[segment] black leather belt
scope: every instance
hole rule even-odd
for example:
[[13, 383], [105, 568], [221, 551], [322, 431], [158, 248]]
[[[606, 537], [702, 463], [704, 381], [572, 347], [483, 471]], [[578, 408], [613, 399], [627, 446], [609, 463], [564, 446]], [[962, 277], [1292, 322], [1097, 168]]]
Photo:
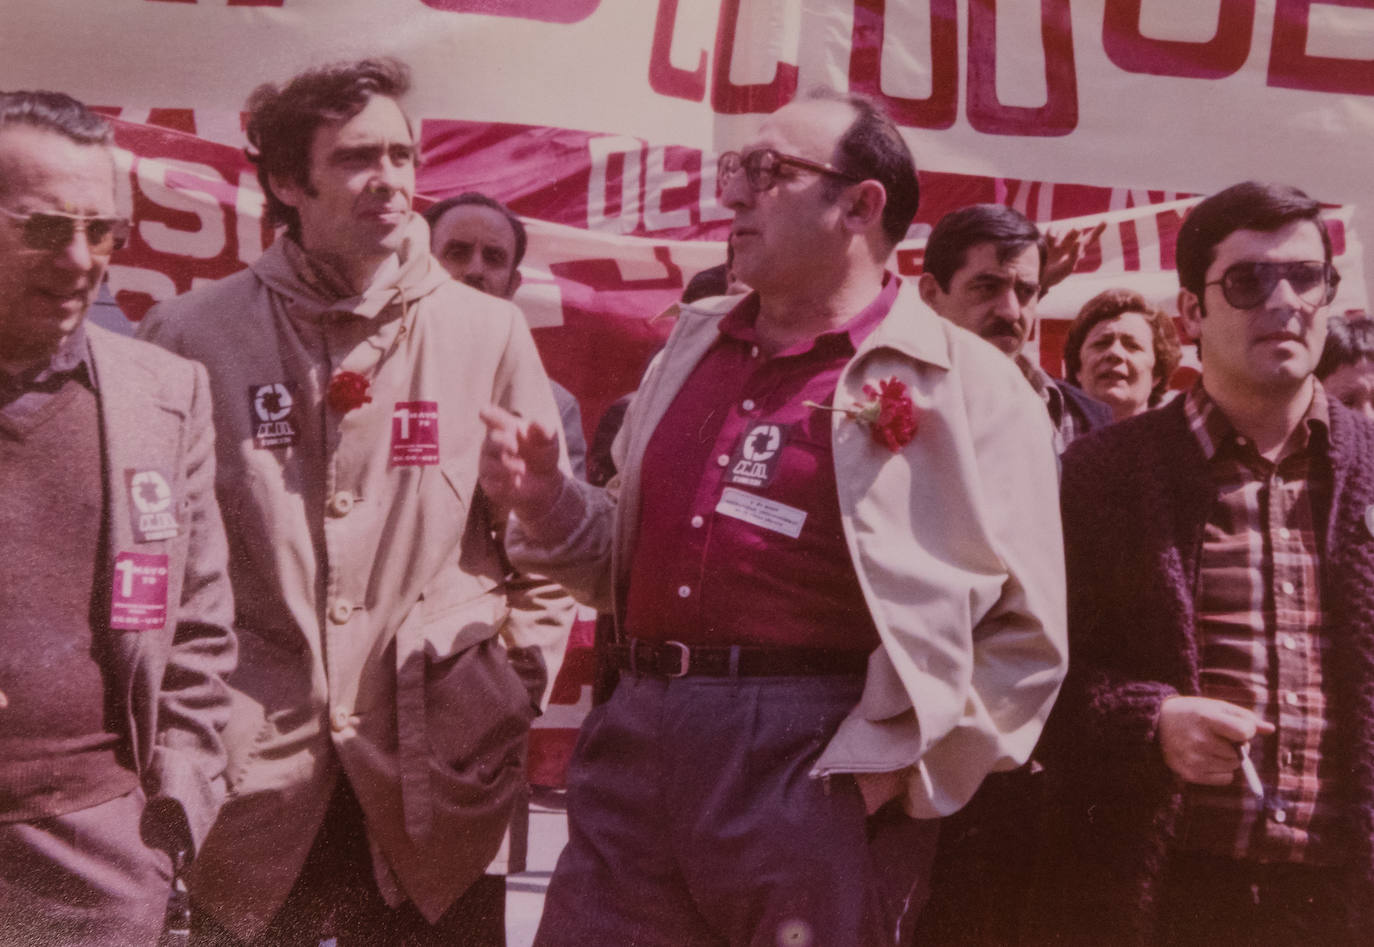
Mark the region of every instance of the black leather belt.
[[630, 637], [627, 641], [612, 644], [608, 650], [609, 661], [618, 669], [660, 678], [673, 678], [691, 675], [734, 677], [761, 676], [801, 676], [863, 674], [866, 670], [869, 654], [865, 652], [824, 649], [735, 646], [691, 646], [677, 641], [655, 642]]

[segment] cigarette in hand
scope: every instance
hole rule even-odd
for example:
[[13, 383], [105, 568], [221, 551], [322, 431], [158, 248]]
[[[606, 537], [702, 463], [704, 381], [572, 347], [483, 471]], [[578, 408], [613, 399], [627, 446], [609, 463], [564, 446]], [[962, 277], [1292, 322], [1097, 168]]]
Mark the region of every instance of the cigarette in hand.
[[1251, 758], [1248, 743], [1241, 743], [1238, 748], [1241, 756], [1241, 769], [1250, 792], [1257, 798], [1264, 799], [1265, 792], [1256, 768]]

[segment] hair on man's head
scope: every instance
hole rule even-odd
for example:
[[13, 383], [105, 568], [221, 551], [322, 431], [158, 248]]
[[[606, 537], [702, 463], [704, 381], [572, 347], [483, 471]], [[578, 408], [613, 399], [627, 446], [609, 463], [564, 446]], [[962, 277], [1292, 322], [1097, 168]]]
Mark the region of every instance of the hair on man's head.
[[930, 274], [944, 292], [949, 292], [954, 275], [965, 265], [968, 251], [975, 246], [989, 242], [995, 246], [998, 262], [1004, 264], [1032, 245], [1037, 246], [1039, 257], [1039, 272], [1042, 277], [1047, 256], [1047, 246], [1045, 238], [1036, 225], [1018, 211], [1000, 204], [983, 203], [962, 208], [945, 215], [936, 224], [927, 240], [923, 263], [923, 271]]
[[[848, 105], [855, 111], [855, 118], [837, 143], [832, 162], [838, 169], [861, 179], [872, 179], [883, 185], [887, 198], [882, 217], [882, 228], [890, 249], [903, 239], [918, 210], [920, 196], [918, 175], [913, 156], [895, 123], [875, 100], [857, 93], [842, 93], [824, 88], [813, 88], [802, 96], [802, 101], [837, 101]], [[833, 179], [826, 186], [836, 195], [845, 184]]]
[[455, 207], [472, 205], [491, 209], [501, 214], [511, 226], [514, 236], [514, 252], [511, 266], [513, 270], [519, 267], [526, 253], [528, 237], [524, 223], [506, 205], [480, 192], [470, 191], [437, 202], [426, 209], [423, 214], [433, 233], [438, 223], [447, 212]]
[[1247, 181], [1229, 187], [1206, 198], [1194, 207], [1183, 221], [1176, 243], [1176, 262], [1180, 286], [1201, 299], [1204, 293], [1207, 270], [1215, 259], [1216, 247], [1234, 232], [1241, 230], [1274, 232], [1294, 221], [1307, 220], [1315, 224], [1321, 236], [1325, 262], [1331, 263], [1333, 252], [1329, 234], [1320, 214], [1320, 204], [1298, 188], [1280, 184]]
[[300, 240], [299, 217], [295, 209], [278, 199], [271, 188], [271, 177], [291, 181], [313, 194], [309, 177], [311, 149], [317, 130], [326, 123], [343, 122], [358, 114], [375, 95], [399, 100], [410, 88], [410, 70], [402, 63], [388, 57], [324, 65], [302, 72], [282, 86], [270, 83], [258, 86], [250, 96], [246, 107], [249, 114], [246, 130], [249, 160], [257, 166], [257, 175], [267, 200], [267, 218], [269, 225], [285, 225], [291, 238]]

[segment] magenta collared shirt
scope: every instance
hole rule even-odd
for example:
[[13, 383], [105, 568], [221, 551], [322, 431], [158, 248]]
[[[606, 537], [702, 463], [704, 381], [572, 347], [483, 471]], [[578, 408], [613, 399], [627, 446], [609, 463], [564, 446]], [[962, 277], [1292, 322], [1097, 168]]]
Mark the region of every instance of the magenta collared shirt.
[[720, 321], [720, 337], [691, 373], [651, 437], [642, 464], [642, 498], [628, 590], [625, 626], [629, 635], [652, 640], [674, 640], [697, 645], [747, 645], [873, 650], [880, 642], [856, 577], [842, 529], [831, 445], [831, 412], [804, 403], [830, 404], [841, 372], [862, 342], [887, 317], [901, 281], [889, 274], [878, 297], [846, 324], [765, 359], [756, 341], [757, 295], [752, 293]]

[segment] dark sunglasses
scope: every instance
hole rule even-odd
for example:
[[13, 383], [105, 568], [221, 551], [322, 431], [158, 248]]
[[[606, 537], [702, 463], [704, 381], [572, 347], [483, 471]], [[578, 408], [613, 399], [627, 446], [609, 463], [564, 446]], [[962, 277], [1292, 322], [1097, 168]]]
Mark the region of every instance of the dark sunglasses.
[[1291, 261], [1287, 262], [1239, 262], [1227, 268], [1220, 279], [1204, 285], [1220, 285], [1226, 302], [1236, 309], [1246, 310], [1258, 307], [1267, 300], [1281, 280], [1286, 280], [1298, 296], [1309, 302], [1315, 301], [1308, 296], [1321, 287], [1323, 292], [1319, 305], [1327, 305], [1334, 299], [1340, 280], [1340, 275], [1331, 264], [1319, 261]]
[[45, 252], [55, 252], [65, 249], [72, 241], [78, 231], [84, 232], [90, 252], [94, 255], [105, 256], [123, 247], [127, 241], [131, 228], [129, 221], [125, 218], [74, 215], [52, 212], [19, 213], [0, 207], [0, 213], [19, 224], [21, 242], [29, 249]]
[[737, 172], [743, 169], [751, 191], [760, 192], [770, 189], [776, 181], [778, 173], [783, 166], [792, 166], [855, 183], [864, 179], [840, 170], [830, 165], [780, 153], [770, 148], [753, 150], [745, 156], [734, 150], [721, 154], [718, 160], [717, 177], [718, 186], [722, 189]]

